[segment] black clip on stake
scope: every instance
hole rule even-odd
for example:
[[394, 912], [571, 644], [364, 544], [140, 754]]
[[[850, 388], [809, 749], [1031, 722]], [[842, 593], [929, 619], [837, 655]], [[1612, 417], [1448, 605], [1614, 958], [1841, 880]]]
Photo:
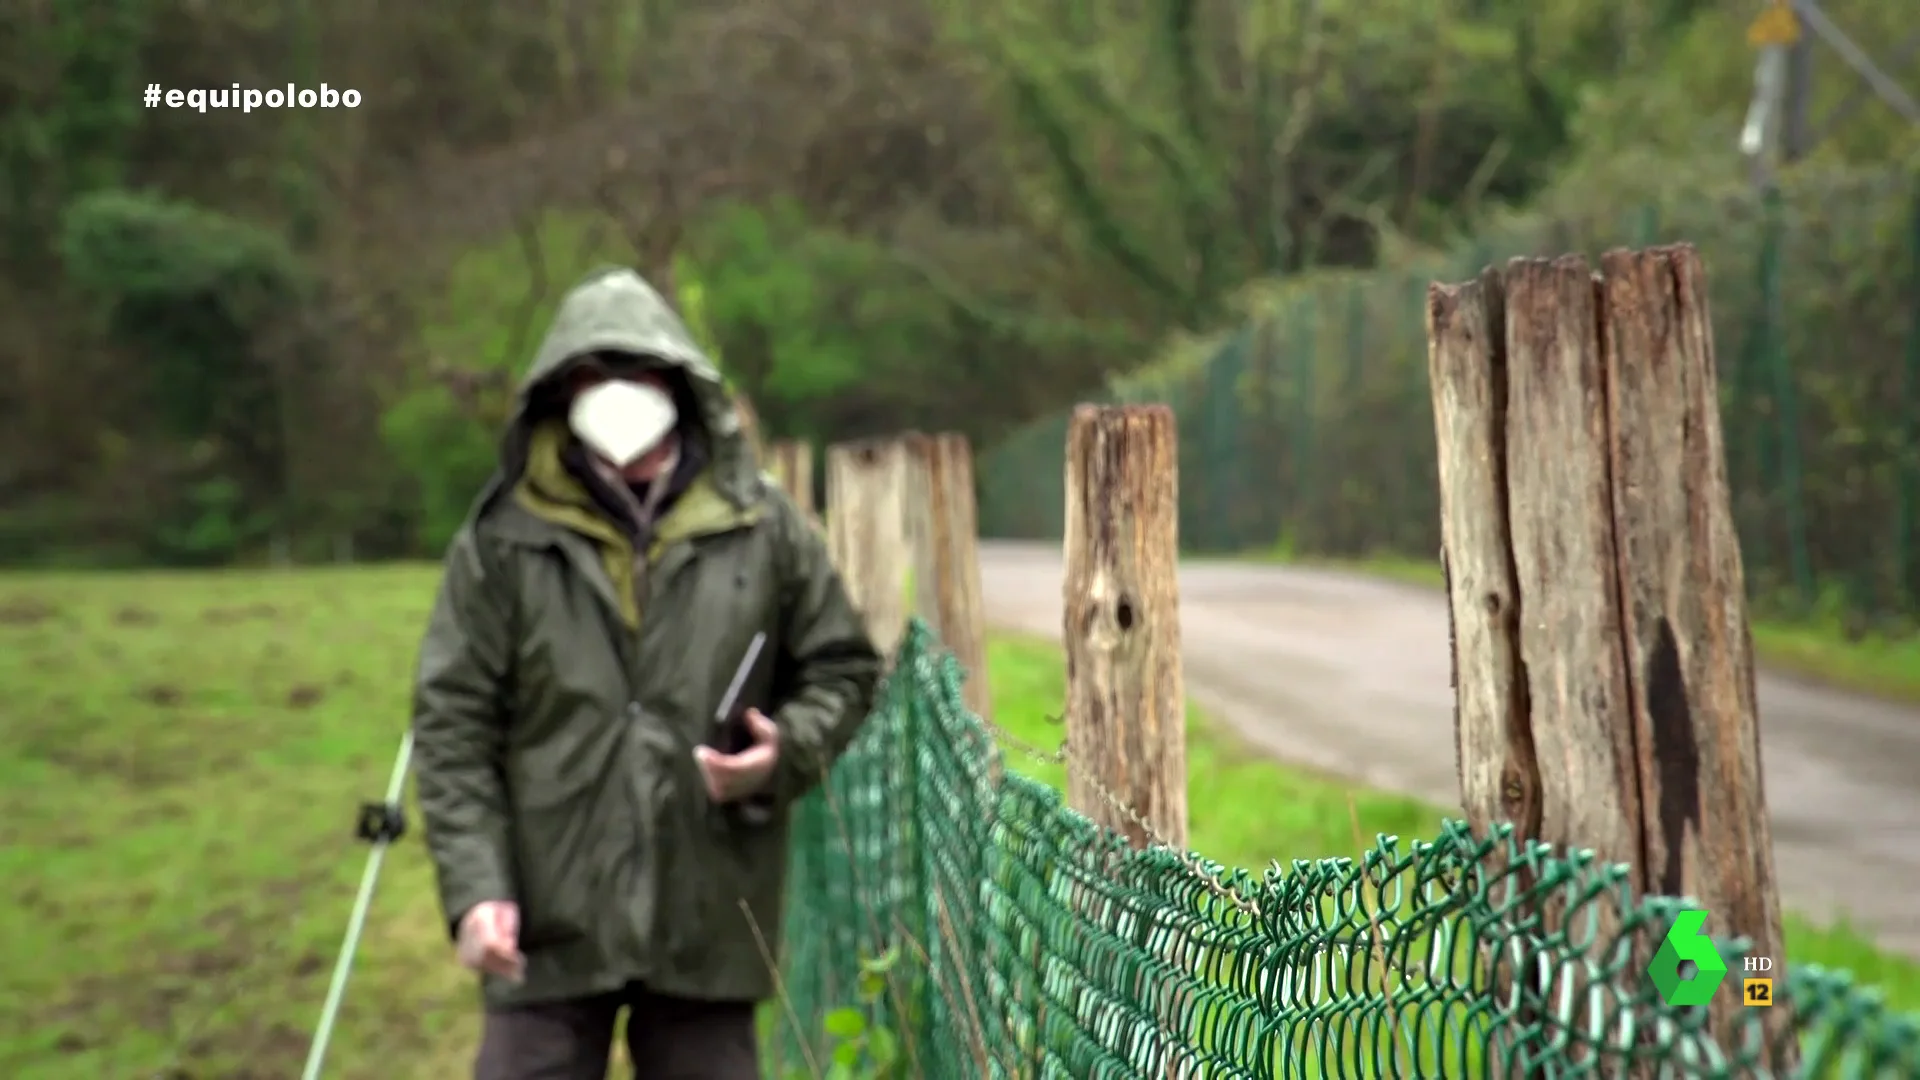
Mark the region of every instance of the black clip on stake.
[[359, 941], [365, 925], [384, 858], [389, 846], [406, 834], [406, 821], [402, 801], [413, 748], [413, 738], [410, 730], [403, 737], [393, 766], [385, 801], [364, 803], [360, 806], [355, 828], [355, 836], [371, 846], [359, 890], [333, 974], [327, 997], [302, 1074], [302, 1080], [319, 1080], [328, 1044], [339, 1012]]
[[355, 831], [356, 838], [370, 844], [390, 844], [405, 836], [407, 825], [403, 807], [395, 803], [381, 802], [366, 802], [361, 805]]

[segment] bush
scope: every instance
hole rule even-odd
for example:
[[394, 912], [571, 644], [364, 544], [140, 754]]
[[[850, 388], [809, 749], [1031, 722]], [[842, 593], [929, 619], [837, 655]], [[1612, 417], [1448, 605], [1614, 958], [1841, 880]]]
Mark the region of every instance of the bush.
[[197, 464], [180, 499], [155, 498], [154, 555], [171, 560], [222, 562], [261, 540], [272, 523], [290, 510], [285, 413], [300, 369], [318, 364], [318, 357], [302, 326], [315, 290], [303, 260], [275, 232], [214, 211], [143, 192], [108, 190], [79, 197], [64, 210], [57, 245], [67, 276], [98, 308], [106, 339], [138, 368], [137, 391], [150, 408], [151, 422], [125, 434], [142, 441], [168, 441]]

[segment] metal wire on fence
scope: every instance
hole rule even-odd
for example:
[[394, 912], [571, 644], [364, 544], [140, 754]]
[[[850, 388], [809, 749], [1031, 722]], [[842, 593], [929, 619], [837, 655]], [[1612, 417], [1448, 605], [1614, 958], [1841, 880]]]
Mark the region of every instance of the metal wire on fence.
[[[784, 1075], [833, 1058], [822, 1019], [862, 1000], [903, 1049], [901, 1075], [932, 1080], [994, 1078], [1618, 1077], [1767, 1078], [1782, 1046], [1763, 1043], [1762, 1009], [1743, 1010], [1737, 1031], [1708, 1031], [1706, 1009], [1663, 1005], [1645, 967], [1683, 902], [1632, 897], [1622, 868], [1450, 823], [1430, 842], [1386, 837], [1356, 856], [1247, 872], [1162, 847], [1137, 852], [1064, 806], [1055, 792], [999, 765], [1003, 745], [1056, 762], [1062, 754], [1012, 743], [962, 707], [959, 668], [920, 623], [913, 624], [869, 726], [796, 820], [782, 985]], [[1891, 1014], [1846, 975], [1795, 966], [1772, 1007], [1790, 1010], [1800, 1061], [1786, 1076], [1849, 1078], [1920, 1075], [1920, 1018]], [[867, 957], [899, 955], [885, 994], [862, 995]], [[1740, 971], [1744, 942], [1720, 945], [1729, 970]], [[1544, 909], [1565, 913], [1550, 932], [1540, 918]]]

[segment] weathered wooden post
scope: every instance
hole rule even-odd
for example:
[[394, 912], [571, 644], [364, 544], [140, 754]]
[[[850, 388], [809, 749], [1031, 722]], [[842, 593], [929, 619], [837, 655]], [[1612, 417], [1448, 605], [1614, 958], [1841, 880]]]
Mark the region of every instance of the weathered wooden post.
[[830, 552], [841, 572], [852, 601], [865, 615], [869, 630], [883, 655], [891, 656], [901, 640], [909, 614], [906, 590], [911, 567], [908, 509], [909, 456], [904, 440], [884, 438], [833, 445], [827, 452], [828, 539]]
[[[905, 439], [876, 438], [830, 446], [827, 451], [827, 544], [854, 606], [861, 612], [878, 649], [890, 663], [897, 658], [909, 613], [907, 592], [911, 561], [908, 479], [910, 460]], [[893, 841], [888, 854], [909, 867], [917, 865], [921, 825], [916, 819], [917, 784], [912, 769], [911, 732], [880, 732], [884, 758], [866, 764], [881, 769], [884, 809], [869, 807], [854, 816], [827, 791], [827, 840], [845, 859], [856, 897], [865, 896], [873, 906], [861, 912], [865, 925], [835, 926], [834, 944], [848, 955], [879, 955], [893, 942], [898, 920], [907, 919], [910, 932], [919, 928], [910, 904], [903, 909], [897, 900], [861, 891], [876, 884], [859, 880], [874, 855], [861, 853], [856, 827], [888, 829]], [[889, 809], [905, 817], [905, 824], [876, 822], [875, 817], [890, 817]], [[895, 984], [889, 994], [903, 992]]]
[[986, 636], [979, 566], [976, 510], [970, 444], [958, 433], [908, 436], [912, 461], [910, 482], [915, 549], [915, 606], [967, 674], [961, 695], [970, 711], [982, 718], [991, 720], [989, 683], [986, 662]]
[[780, 440], [770, 444], [768, 450], [767, 469], [802, 512], [811, 516], [815, 513], [812, 446], [803, 440]]
[[1077, 407], [1068, 433], [1066, 467], [1064, 634], [1068, 671], [1068, 803], [1094, 821], [1126, 836], [1137, 849], [1160, 840], [1184, 853], [1187, 841], [1185, 706], [1178, 605], [1177, 440], [1173, 412], [1162, 405]]
[[743, 393], [734, 393], [733, 404], [741, 426], [741, 431], [754, 451], [756, 458], [764, 464], [767, 450], [757, 412], [750, 399]]
[[[1753, 668], [1740, 561], [1727, 490], [1704, 271], [1691, 246], [1606, 254], [1597, 277], [1579, 257], [1516, 260], [1469, 283], [1431, 288], [1427, 315], [1456, 687], [1456, 729], [1464, 810], [1476, 831], [1509, 820], [1523, 837], [1593, 849], [1602, 860], [1629, 864], [1636, 893], [1694, 897], [1709, 913], [1708, 933], [1751, 938], [1754, 956], [1783, 957], [1781, 925], [1761, 776]], [[1711, 1007], [1715, 1032], [1730, 1034], [1742, 1009], [1738, 972], [1731, 972]], [[1640, 979], [1657, 943], [1644, 940], [1623, 980]], [[1773, 1008], [1763, 1017], [1771, 1036], [1787, 1031], [1786, 1009]], [[1618, 925], [1598, 927], [1597, 944]]]
[[[1079, 406], [1071, 418], [1066, 444], [1063, 639], [1067, 669], [1066, 748], [1067, 804], [1138, 850], [1162, 843], [1185, 856], [1188, 843], [1186, 723], [1178, 602], [1178, 516], [1177, 437], [1173, 412], [1164, 405]], [[1090, 934], [1140, 935], [1174, 968], [1192, 961], [1181, 953], [1177, 931], [1156, 922], [1145, 926], [1095, 888], [1076, 895], [1077, 916]], [[1158, 1022], [1173, 1027], [1184, 1024], [1193, 1004], [1185, 989], [1164, 997], [1153, 989], [1150, 970], [1143, 965], [1121, 975], [1120, 992], [1140, 1001], [1157, 1001]], [[1134, 1047], [1127, 1062], [1140, 1076], [1200, 1075], [1200, 1065], [1181, 1060], [1181, 1048], [1172, 1042]], [[1090, 1027], [1099, 1025], [1091, 994], [1074, 1006], [1077, 1021]], [[1126, 889], [1128, 881], [1120, 867], [1106, 866], [1100, 875]]]

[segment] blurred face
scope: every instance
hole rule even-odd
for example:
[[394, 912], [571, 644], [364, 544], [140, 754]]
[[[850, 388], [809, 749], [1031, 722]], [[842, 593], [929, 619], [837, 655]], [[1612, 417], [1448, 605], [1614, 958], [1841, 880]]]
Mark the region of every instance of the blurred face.
[[[664, 376], [654, 371], [636, 371], [613, 373], [597, 365], [589, 365], [570, 374], [566, 382], [569, 398], [574, 397], [592, 387], [617, 379], [670, 392], [670, 387]], [[678, 438], [670, 433], [661, 443], [620, 470], [624, 479], [631, 484], [642, 484], [652, 482], [674, 458], [678, 447]]]

